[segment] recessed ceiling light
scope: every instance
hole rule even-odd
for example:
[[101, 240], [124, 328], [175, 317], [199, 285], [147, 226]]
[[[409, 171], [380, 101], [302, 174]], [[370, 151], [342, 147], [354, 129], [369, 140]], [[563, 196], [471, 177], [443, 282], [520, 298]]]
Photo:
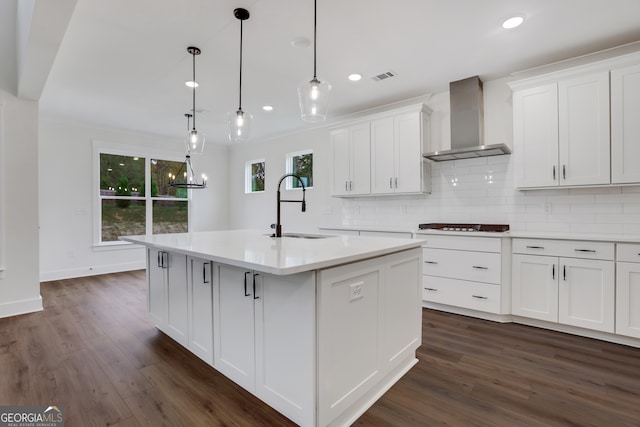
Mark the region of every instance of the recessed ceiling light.
[[265, 105], [261, 108], [265, 111], [269, 112], [273, 110], [273, 106], [269, 105]]
[[515, 16], [505, 20], [502, 25], [504, 29], [512, 29], [517, 27], [523, 23], [524, 19], [522, 16]]
[[196, 82], [192, 81], [187, 81], [186, 80], [185, 85], [190, 88], [198, 87], [200, 85]]
[[357, 73], [353, 73], [348, 76], [349, 80], [354, 81], [354, 82], [357, 81], [361, 80], [362, 76], [362, 75]]

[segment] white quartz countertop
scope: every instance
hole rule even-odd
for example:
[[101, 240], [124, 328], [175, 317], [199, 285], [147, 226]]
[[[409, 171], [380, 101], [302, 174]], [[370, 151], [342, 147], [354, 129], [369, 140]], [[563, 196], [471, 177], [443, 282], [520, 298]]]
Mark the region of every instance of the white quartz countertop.
[[227, 230], [218, 231], [152, 235], [153, 236], [123, 236], [121, 240], [171, 252], [180, 253], [230, 265], [278, 275], [284, 275], [322, 269], [384, 255], [421, 246], [422, 241], [418, 239], [390, 238], [382, 237], [336, 236], [316, 239], [294, 238], [290, 237], [274, 238], [264, 231], [254, 230]]
[[514, 231], [509, 232], [510, 237], [515, 238], [548, 239], [570, 240], [593, 241], [617, 242], [624, 243], [640, 243], [640, 235], [636, 234], [594, 234], [551, 232]]

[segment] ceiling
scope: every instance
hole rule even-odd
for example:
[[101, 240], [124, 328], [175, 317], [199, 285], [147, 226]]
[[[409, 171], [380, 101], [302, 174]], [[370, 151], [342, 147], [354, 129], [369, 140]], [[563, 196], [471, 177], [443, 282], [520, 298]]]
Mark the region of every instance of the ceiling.
[[[250, 140], [257, 141], [318, 125], [302, 122], [298, 107], [296, 86], [313, 76], [313, 48], [292, 47], [291, 41], [301, 36], [313, 41], [313, 0], [79, 0], [40, 99], [41, 111], [95, 125], [181, 138], [187, 133], [184, 114], [191, 109], [191, 91], [183, 83], [191, 79], [192, 59], [186, 49], [193, 44], [203, 51], [195, 60], [198, 86], [196, 94], [197, 129], [207, 135], [207, 143], [226, 144], [226, 114], [238, 108], [239, 39], [240, 23], [232, 14], [236, 6], [248, 9], [251, 15], [244, 25], [242, 108], [254, 116]], [[486, 81], [505, 76], [509, 73], [640, 40], [640, 0], [318, 0], [317, 75], [333, 84], [328, 120], [373, 107], [448, 89], [448, 82], [475, 75]], [[502, 20], [514, 14], [523, 14], [527, 20], [520, 27], [508, 31], [501, 27]], [[377, 82], [371, 77], [391, 70], [398, 76]], [[346, 79], [349, 73], [362, 73], [362, 80], [355, 83]], [[269, 114], [261, 109], [267, 103], [275, 108]]]

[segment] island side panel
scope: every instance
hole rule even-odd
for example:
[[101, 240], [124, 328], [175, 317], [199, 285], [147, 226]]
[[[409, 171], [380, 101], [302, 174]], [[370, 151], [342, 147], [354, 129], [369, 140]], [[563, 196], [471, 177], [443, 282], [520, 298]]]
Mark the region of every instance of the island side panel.
[[422, 259], [421, 249], [417, 248], [368, 260], [318, 271], [318, 425], [350, 425], [417, 362], [415, 352], [421, 341], [421, 295], [420, 283]]

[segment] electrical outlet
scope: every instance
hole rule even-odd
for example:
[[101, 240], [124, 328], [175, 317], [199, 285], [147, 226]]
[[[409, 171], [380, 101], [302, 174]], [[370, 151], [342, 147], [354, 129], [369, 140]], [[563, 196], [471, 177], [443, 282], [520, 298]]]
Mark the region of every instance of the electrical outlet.
[[350, 301], [353, 301], [359, 299], [363, 297], [363, 284], [362, 282], [358, 282], [350, 285]]

